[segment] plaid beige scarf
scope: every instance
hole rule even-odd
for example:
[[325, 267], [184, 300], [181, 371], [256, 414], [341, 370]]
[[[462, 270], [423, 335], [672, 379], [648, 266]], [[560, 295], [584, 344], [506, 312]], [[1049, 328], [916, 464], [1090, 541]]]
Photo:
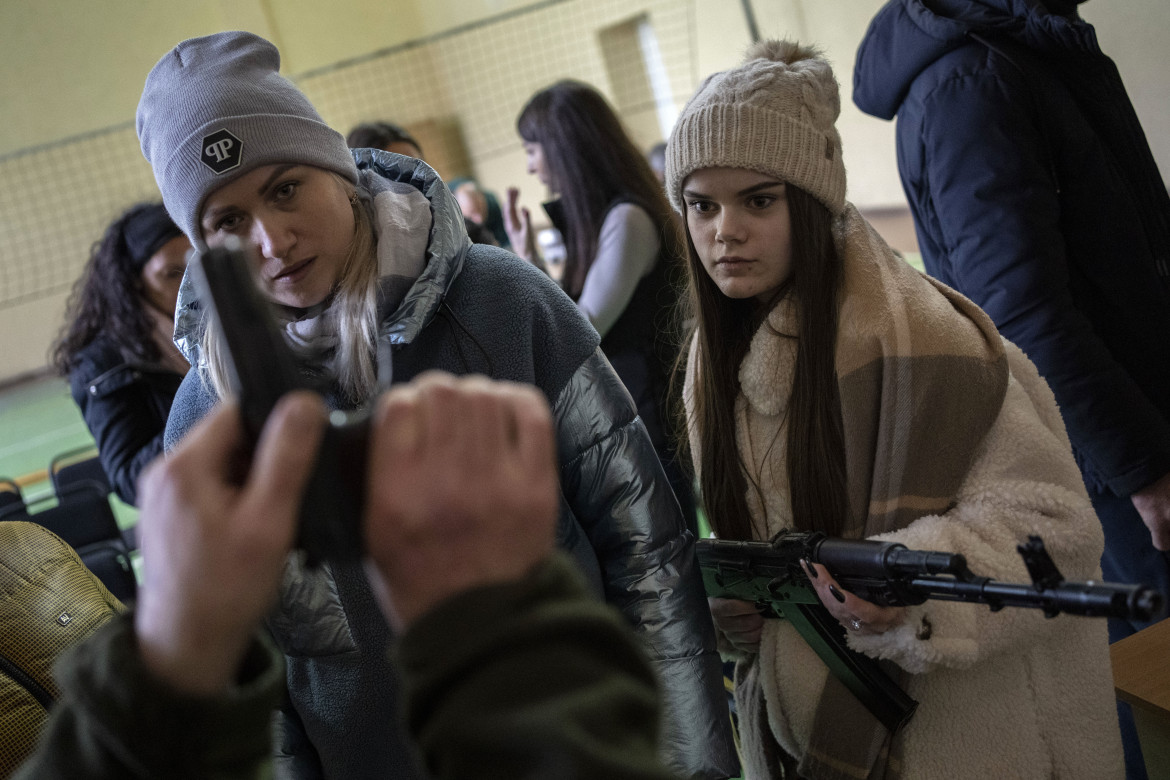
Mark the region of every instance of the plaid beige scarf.
[[[999, 335], [987, 315], [965, 297], [917, 272], [895, 254], [850, 204], [834, 225], [836, 245], [844, 260], [845, 273], [836, 352], [836, 369], [842, 409], [851, 515], [844, 537], [864, 538], [905, 527], [918, 517], [947, 512], [972, 463], [978, 446], [1000, 412], [1008, 382], [1007, 361]], [[814, 716], [811, 738], [797, 770], [800, 776], [820, 780], [879, 778], [891, 780], [901, 775], [898, 742], [841, 683], [829, 675]], [[762, 334], [770, 332], [779, 350], [791, 351], [793, 327], [771, 315], [753, 341], [752, 351], [761, 345]], [[791, 375], [770, 378], [773, 387], [791, 387]], [[745, 394], [753, 397], [758, 390], [741, 369]], [[761, 487], [768, 491], [772, 469], [760, 468]], [[774, 525], [776, 518], [752, 518], [756, 528]], [[770, 729], [764, 728], [763, 739], [772, 739]], [[745, 463], [753, 463], [751, 452], [745, 452]]]

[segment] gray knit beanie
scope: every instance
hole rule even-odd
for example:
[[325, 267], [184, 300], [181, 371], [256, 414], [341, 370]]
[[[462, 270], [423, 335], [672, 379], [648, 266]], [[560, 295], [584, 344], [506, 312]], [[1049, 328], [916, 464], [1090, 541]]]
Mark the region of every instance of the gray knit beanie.
[[838, 86], [829, 64], [818, 51], [789, 41], [763, 41], [752, 46], [739, 67], [709, 76], [685, 107], [670, 136], [666, 158], [666, 189], [674, 209], [683, 213], [682, 186], [687, 177], [697, 169], [713, 167], [747, 168], [793, 184], [823, 202], [835, 216], [844, 211], [846, 182], [840, 139], [834, 124], [840, 110]]
[[280, 54], [272, 43], [248, 32], [225, 32], [181, 42], [160, 60], [149, 73], [137, 111], [136, 126], [143, 154], [151, 165], [168, 212], [197, 248], [205, 248], [198, 217], [206, 196], [259, 166], [275, 163], [304, 163], [339, 173], [352, 182], [357, 182], [357, 168], [342, 136], [325, 124], [303, 93], [279, 74]]

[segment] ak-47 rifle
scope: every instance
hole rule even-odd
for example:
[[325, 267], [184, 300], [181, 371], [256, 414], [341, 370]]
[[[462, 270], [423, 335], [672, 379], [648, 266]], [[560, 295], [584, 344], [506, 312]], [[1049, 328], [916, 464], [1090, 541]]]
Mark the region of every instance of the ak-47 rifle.
[[971, 573], [962, 554], [912, 550], [898, 543], [830, 538], [821, 533], [780, 532], [769, 542], [729, 541], [701, 538], [697, 544], [697, 554], [708, 596], [755, 602], [765, 617], [786, 618], [831, 671], [890, 732], [896, 731], [913, 713], [918, 703], [893, 682], [873, 659], [847, 648], [844, 629], [821, 603], [800, 561], [823, 564], [843, 588], [867, 601], [884, 606], [918, 605], [929, 599], [985, 603], [994, 611], [1010, 606], [1041, 609], [1047, 618], [1063, 612], [1074, 615], [1150, 620], [1162, 612], [1163, 594], [1141, 585], [1065, 581], [1037, 535], [1017, 547], [1033, 582], [1029, 584], [1003, 583]]

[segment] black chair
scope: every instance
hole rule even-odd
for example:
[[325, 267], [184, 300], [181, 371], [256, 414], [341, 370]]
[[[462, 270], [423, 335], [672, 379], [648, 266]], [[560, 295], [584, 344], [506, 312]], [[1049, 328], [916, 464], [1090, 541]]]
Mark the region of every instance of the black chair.
[[24, 500], [19, 484], [13, 480], [5, 477], [0, 477], [0, 510], [11, 506], [18, 505], [23, 506]]
[[[50, 462], [49, 473], [54, 492], [59, 494], [63, 487], [80, 482], [91, 482], [103, 486], [108, 496], [113, 490], [112, 485], [100, 461], [96, 447], [86, 446], [62, 453], [54, 457]], [[131, 525], [122, 531], [124, 541], [129, 549], [133, 550], [138, 548], [136, 525]]]
[[60, 493], [63, 486], [85, 481], [93, 482], [104, 487], [106, 494], [110, 493], [112, 489], [109, 479], [101, 464], [96, 447], [86, 446], [59, 454], [51, 460], [49, 468], [50, 479], [55, 492]]
[[107, 488], [97, 482], [82, 481], [62, 486], [57, 492], [55, 505], [43, 507], [54, 497], [50, 496], [29, 503], [13, 504], [0, 508], [0, 520], [24, 520], [38, 523], [54, 533], [75, 549], [84, 564], [98, 577], [114, 596], [125, 603], [131, 603], [136, 595], [137, 583], [130, 557], [130, 550], [124, 540], [109, 502]]

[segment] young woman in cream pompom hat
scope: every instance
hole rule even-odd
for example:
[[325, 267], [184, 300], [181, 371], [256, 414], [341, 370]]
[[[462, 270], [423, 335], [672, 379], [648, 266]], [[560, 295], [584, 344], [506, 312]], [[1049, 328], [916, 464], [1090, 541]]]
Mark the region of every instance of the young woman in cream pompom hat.
[[[754, 46], [740, 66], [708, 78], [688, 104], [672, 133], [667, 152], [667, 191], [675, 209], [685, 215], [693, 331], [687, 355], [684, 395], [693, 460], [712, 527], [722, 538], [767, 540], [784, 528], [901, 542], [911, 548], [962, 552], [973, 570], [1000, 580], [1028, 581], [1016, 545], [1032, 533], [1042, 536], [1060, 569], [1071, 579], [1098, 578], [1103, 541], [1051, 393], [1023, 352], [1001, 338], [989, 318], [969, 300], [907, 266], [845, 199], [846, 179], [838, 130], [839, 91], [830, 66], [818, 52], [789, 42], [768, 41]], [[829, 672], [788, 623], [763, 619], [750, 603], [712, 599], [711, 607], [724, 656], [736, 659], [736, 690], [746, 777], [863, 778], [1119, 778], [1123, 773], [1104, 621], [1068, 616], [1047, 621], [1039, 611], [939, 602], [904, 608], [879, 607], [847, 592], [818, 564], [808, 572], [826, 609], [846, 628], [851, 648], [886, 662], [892, 676], [920, 705], [905, 727], [891, 735]]]

